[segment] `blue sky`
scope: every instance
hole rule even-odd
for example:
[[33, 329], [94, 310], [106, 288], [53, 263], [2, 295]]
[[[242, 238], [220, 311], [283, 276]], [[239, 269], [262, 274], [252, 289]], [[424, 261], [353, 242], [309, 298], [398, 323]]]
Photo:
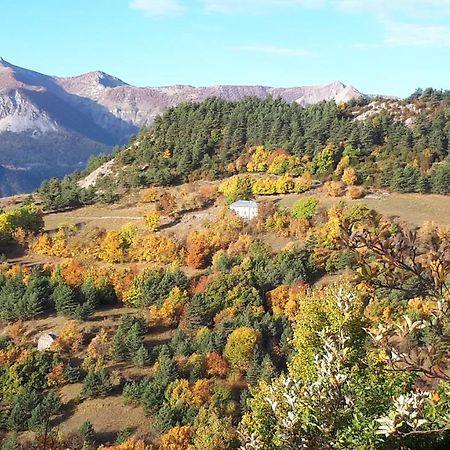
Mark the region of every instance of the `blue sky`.
[[450, 88], [450, 0], [0, 0], [0, 56], [12, 63], [52, 75], [69, 76], [93, 70], [101, 70], [117, 76], [127, 82], [142, 86], [153, 86], [175, 84], [209, 85], [224, 84], [263, 84], [275, 86], [292, 86], [327, 83], [336, 80], [353, 85], [363, 92], [406, 96], [419, 87]]

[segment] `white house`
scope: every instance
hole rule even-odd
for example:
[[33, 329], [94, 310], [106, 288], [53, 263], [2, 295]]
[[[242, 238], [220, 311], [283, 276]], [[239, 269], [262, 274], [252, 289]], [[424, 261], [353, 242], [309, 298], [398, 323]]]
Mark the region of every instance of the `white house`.
[[38, 340], [37, 345], [38, 350], [46, 350], [50, 348], [57, 338], [58, 337], [55, 333], [49, 332], [50, 333], [45, 333], [40, 336]]
[[247, 220], [250, 220], [258, 216], [258, 204], [254, 201], [240, 200], [230, 204], [229, 208], [235, 212], [238, 216]]

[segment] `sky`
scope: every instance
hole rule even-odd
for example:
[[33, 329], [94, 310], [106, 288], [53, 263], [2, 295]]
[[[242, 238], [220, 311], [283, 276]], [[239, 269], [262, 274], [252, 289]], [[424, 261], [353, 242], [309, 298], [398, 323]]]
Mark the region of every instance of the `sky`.
[[329, 83], [337, 80], [353, 85], [363, 93], [407, 96], [420, 86], [450, 89], [450, 0], [0, 0], [0, 56], [11, 63], [51, 75], [70, 76], [94, 70], [101, 70], [137, 86], [162, 86], [174, 84], [187, 84], [198, 86], [225, 84], [248, 84], [286, 87]]

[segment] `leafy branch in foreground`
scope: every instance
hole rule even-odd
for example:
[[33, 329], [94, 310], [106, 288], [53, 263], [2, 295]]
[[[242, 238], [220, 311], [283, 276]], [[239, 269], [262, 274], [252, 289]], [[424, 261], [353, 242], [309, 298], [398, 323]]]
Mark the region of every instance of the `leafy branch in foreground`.
[[[339, 289], [335, 294], [336, 313], [341, 313], [334, 318], [337, 327], [330, 326], [319, 331], [319, 346], [314, 360], [315, 374], [308, 383], [291, 367], [288, 375], [277, 378], [269, 384], [263, 382], [252, 392], [253, 396], [248, 402], [249, 410], [244, 416], [240, 428], [242, 443], [241, 450], [280, 449], [317, 449], [342, 450], [350, 448], [379, 449], [419, 449], [421, 436], [431, 443], [443, 438], [449, 429], [450, 420], [449, 385], [443, 382], [436, 390], [420, 390], [415, 387], [419, 380], [417, 374], [409, 371], [394, 371], [387, 360], [382, 359], [367, 345], [371, 342], [366, 340], [363, 352], [355, 359], [355, 342], [350, 324], [354, 323], [356, 295]], [[362, 326], [362, 314], [359, 318]]]

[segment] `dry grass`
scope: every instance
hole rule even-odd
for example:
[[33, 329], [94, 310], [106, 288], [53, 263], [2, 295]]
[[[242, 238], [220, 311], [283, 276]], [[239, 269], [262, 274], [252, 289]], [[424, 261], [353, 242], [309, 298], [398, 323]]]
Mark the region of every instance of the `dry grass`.
[[150, 424], [150, 420], [145, 416], [141, 407], [127, 404], [122, 396], [118, 395], [104, 398], [87, 399], [77, 405], [77, 400], [81, 391], [81, 384], [68, 385], [63, 387], [60, 392], [62, 400], [66, 406], [66, 416], [64, 421], [57, 426], [58, 431], [67, 436], [70, 433], [79, 430], [82, 425], [85, 421], [90, 421], [95, 429], [97, 437], [101, 442], [113, 442], [118, 432], [125, 429], [132, 431], [135, 437], [141, 437], [149, 434]]
[[278, 203], [283, 206], [290, 207], [300, 198], [313, 195], [319, 199], [321, 206], [328, 208], [342, 201], [350, 205], [357, 204], [364, 204], [385, 216], [397, 217], [401, 220], [411, 225], [421, 226], [425, 222], [432, 221], [441, 226], [450, 226], [450, 196], [430, 194], [426, 195], [418, 194], [402, 194], [394, 193], [390, 194], [372, 195], [361, 199], [353, 200], [346, 198], [331, 198], [320, 192], [308, 193], [299, 195], [295, 194], [283, 196]]
[[70, 211], [44, 215], [45, 227], [48, 231], [63, 225], [73, 224], [79, 226], [85, 226], [90, 228], [99, 227], [108, 230], [112, 230], [117, 229], [128, 223], [133, 223], [140, 227], [144, 227], [144, 217], [151, 208], [151, 206], [141, 205], [126, 206], [118, 208], [113, 206], [93, 205]]

